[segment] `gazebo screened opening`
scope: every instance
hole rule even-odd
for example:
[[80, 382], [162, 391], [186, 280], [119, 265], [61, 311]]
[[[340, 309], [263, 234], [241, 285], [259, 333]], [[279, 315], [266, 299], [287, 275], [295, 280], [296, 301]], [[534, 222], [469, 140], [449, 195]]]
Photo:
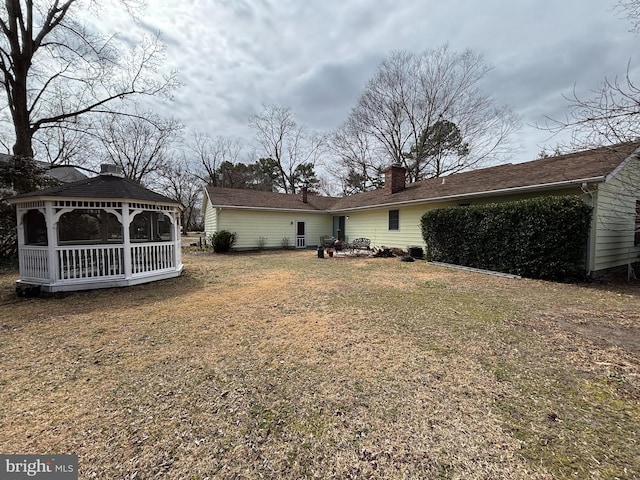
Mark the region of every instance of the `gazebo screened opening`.
[[23, 223], [25, 240], [25, 244], [30, 245], [47, 246], [47, 235], [45, 215], [41, 211], [32, 209], [27, 211], [24, 217]]
[[93, 209], [76, 209], [61, 215], [58, 224], [58, 245], [75, 244], [123, 243], [123, 232], [122, 225], [115, 214], [103, 210]]

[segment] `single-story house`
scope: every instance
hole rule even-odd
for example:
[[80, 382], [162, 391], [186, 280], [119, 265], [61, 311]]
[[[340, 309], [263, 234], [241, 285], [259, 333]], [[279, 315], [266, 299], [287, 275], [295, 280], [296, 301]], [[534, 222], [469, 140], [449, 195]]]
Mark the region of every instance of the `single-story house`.
[[406, 184], [404, 168], [393, 165], [386, 170], [384, 188], [339, 198], [310, 195], [304, 192], [294, 195], [206, 186], [203, 207], [206, 236], [223, 229], [238, 233], [236, 248], [280, 247], [284, 242], [299, 249], [318, 245], [322, 236], [331, 236], [348, 241], [358, 238], [369, 238], [374, 246], [399, 247], [424, 246], [420, 226], [421, 217], [427, 210], [441, 207], [502, 202], [548, 195], [576, 195], [594, 208], [586, 263], [588, 274], [597, 275], [613, 268], [636, 262], [640, 253], [640, 216], [640, 165], [638, 143], [626, 143], [521, 163], [494, 166]]

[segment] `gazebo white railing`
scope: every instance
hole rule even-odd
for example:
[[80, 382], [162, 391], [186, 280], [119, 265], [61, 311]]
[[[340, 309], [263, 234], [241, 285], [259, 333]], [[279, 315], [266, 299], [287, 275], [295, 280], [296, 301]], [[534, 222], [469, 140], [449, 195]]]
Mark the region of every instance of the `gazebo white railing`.
[[56, 277], [57, 281], [88, 279], [117, 278], [125, 278], [123, 256], [123, 248], [114, 246], [90, 246], [85, 247], [55, 247], [57, 260], [56, 265], [57, 266]]
[[[85, 281], [126, 279], [126, 275], [124, 263], [124, 248], [120, 246], [100, 246], [60, 247], [55, 247], [54, 278], [56, 283]], [[130, 278], [141, 278], [148, 275], [175, 270], [175, 245], [163, 243], [135, 244], [130, 247], [131, 257], [131, 273]], [[50, 280], [48, 256], [48, 247], [24, 246], [20, 251], [19, 261], [20, 265], [20, 278], [25, 281], [46, 282]]]
[[25, 246], [19, 250], [19, 256], [20, 278], [25, 281], [48, 281], [49, 277], [48, 260], [48, 247], [27, 247]]

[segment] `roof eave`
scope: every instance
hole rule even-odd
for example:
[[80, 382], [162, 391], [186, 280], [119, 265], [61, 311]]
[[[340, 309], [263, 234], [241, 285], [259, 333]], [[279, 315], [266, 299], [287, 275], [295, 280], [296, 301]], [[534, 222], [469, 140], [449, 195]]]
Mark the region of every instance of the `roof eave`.
[[606, 176], [594, 177], [542, 184], [493, 190], [478, 192], [459, 194], [412, 200], [386, 203], [347, 208], [343, 209], [329, 210], [329, 213], [336, 213], [383, 208], [391, 206], [401, 206], [419, 204], [428, 204], [454, 200], [481, 198], [492, 196], [525, 193], [533, 191], [542, 191], [551, 190], [578, 185], [586, 183], [603, 183], [607, 178]]
[[270, 207], [259, 207], [249, 206], [231, 205], [211, 204], [209, 207], [219, 209], [240, 209], [245, 210], [268, 211], [278, 212], [297, 213], [315, 213], [326, 214], [331, 212], [329, 210], [305, 209], [284, 208]]

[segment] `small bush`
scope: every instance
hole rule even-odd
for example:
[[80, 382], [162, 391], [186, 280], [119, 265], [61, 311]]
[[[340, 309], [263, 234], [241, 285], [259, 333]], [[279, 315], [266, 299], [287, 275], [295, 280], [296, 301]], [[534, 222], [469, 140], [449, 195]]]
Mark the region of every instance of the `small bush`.
[[284, 237], [281, 242], [281, 245], [283, 249], [289, 249], [290, 247], [290, 241], [289, 237]]
[[263, 237], [258, 237], [257, 242], [257, 248], [260, 250], [264, 250], [265, 247], [267, 242], [267, 239]]
[[229, 252], [236, 242], [237, 233], [233, 232], [233, 233], [226, 230], [221, 230], [211, 236], [210, 241], [213, 247], [214, 252], [219, 253], [225, 253]]

